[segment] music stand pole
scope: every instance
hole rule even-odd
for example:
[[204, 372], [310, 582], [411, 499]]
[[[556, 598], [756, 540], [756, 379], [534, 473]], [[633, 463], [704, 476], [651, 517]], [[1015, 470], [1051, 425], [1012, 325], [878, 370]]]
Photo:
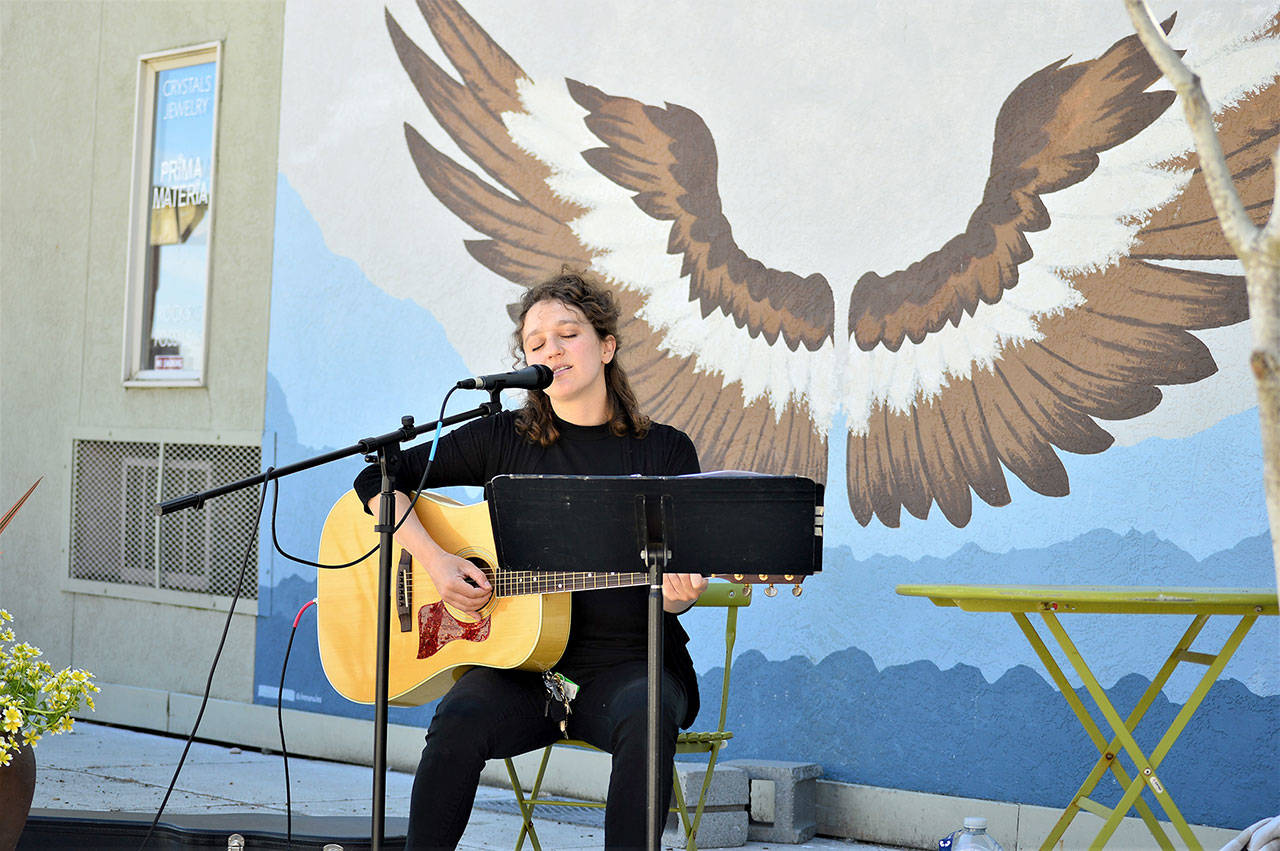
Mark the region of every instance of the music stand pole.
[[[658, 801], [660, 771], [673, 769], [670, 764], [658, 765], [664, 654], [662, 587], [664, 572], [712, 574], [707, 568], [715, 564], [739, 582], [786, 580], [811, 575], [821, 569], [822, 486], [810, 479], [737, 474], [674, 477], [517, 475], [497, 475], [485, 487], [499, 566], [508, 571], [561, 571], [566, 564], [593, 564], [604, 573], [626, 573], [629, 585], [649, 584], [646, 662], [647, 691], [646, 844], [650, 851], [658, 849], [669, 801]], [[583, 528], [594, 530], [592, 535], [581, 535]]]
[[649, 851], [658, 851], [663, 820], [659, 816], [659, 807], [665, 808], [659, 801], [659, 769], [658, 744], [660, 733], [659, 720], [662, 708], [663, 636], [663, 573], [665, 565], [665, 545], [661, 545], [659, 553], [650, 552], [647, 559], [649, 566], [648, 627], [646, 660], [647, 694], [646, 800], [648, 820], [646, 832], [646, 846]]
[[658, 851], [669, 802], [659, 800], [661, 764], [659, 756], [660, 720], [662, 712], [663, 673], [665, 665], [663, 576], [673, 551], [674, 519], [671, 515], [672, 502], [669, 496], [664, 495], [657, 498], [641, 496], [637, 501], [637, 527], [644, 531], [642, 552], [649, 569], [648, 626], [646, 658], [647, 704], [646, 801], [648, 821], [646, 831], [647, 851]]

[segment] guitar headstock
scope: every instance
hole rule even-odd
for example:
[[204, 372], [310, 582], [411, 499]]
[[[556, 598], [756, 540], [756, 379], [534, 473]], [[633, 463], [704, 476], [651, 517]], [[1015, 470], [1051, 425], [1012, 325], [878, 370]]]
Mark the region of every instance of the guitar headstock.
[[799, 597], [802, 593], [801, 584], [806, 576], [802, 574], [716, 574], [715, 577], [746, 586], [743, 593], [750, 595], [753, 585], [760, 584], [766, 585], [764, 592], [766, 596], [772, 598], [778, 594], [777, 585], [792, 585], [792, 596]]

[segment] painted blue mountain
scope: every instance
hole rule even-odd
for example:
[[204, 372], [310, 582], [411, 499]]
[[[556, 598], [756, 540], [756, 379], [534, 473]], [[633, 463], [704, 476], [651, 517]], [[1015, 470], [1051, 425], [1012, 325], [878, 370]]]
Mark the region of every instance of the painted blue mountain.
[[[785, 593], [771, 600], [758, 595], [740, 614], [737, 647], [744, 650], [735, 663], [729, 724], [736, 733], [728, 756], [820, 762], [827, 778], [864, 784], [1060, 807], [1066, 805], [1094, 761], [1092, 744], [1009, 615], [967, 613], [894, 593], [897, 583], [1108, 584], [1273, 587], [1270, 536], [1260, 534], [1199, 560], [1151, 533], [1094, 531], [1048, 547], [995, 554], [969, 544], [947, 558], [853, 557], [847, 546], [826, 549], [823, 573], [806, 581], [799, 600]], [[1238, 829], [1273, 811], [1280, 792], [1274, 754], [1280, 753], [1280, 685], [1275, 652], [1280, 643], [1278, 618], [1260, 618], [1164, 762], [1161, 773], [1187, 819]], [[1186, 616], [1061, 615], [1061, 621], [1122, 714], [1131, 709], [1192, 619]], [[711, 724], [720, 689], [721, 620], [696, 610], [682, 619], [693, 638], [705, 708], [697, 724]], [[1203, 672], [1201, 666], [1183, 664], [1139, 725], [1137, 739], [1148, 751], [1158, 740]], [[1201, 634], [1193, 648], [1216, 653], [1237, 619], [1216, 616]], [[1119, 786], [1108, 778], [1094, 796], [1105, 803], [1119, 800]], [[1083, 688], [1076, 688], [1086, 706], [1096, 710]]]
[[[851, 647], [814, 663], [800, 656], [773, 662], [754, 650], [741, 655], [734, 664], [728, 725], [735, 734], [724, 758], [780, 759], [821, 764], [826, 778], [853, 783], [1057, 807], [1067, 805], [1098, 754], [1060, 694], [1032, 669], [1018, 664], [991, 683], [974, 666], [958, 665], [945, 670], [925, 660], [878, 670], [867, 653]], [[1158, 771], [1188, 821], [1238, 829], [1274, 812], [1280, 789], [1274, 756], [1280, 752], [1280, 696], [1259, 697], [1232, 678], [1217, 681]], [[1134, 736], [1148, 753], [1181, 707], [1159, 694]], [[1122, 715], [1131, 710], [1151, 680], [1130, 673], [1106, 691]], [[697, 725], [713, 724], [724, 670], [715, 667], [699, 677], [704, 709]], [[1107, 778], [1092, 797], [1112, 806], [1119, 798], [1119, 784]], [[1085, 705], [1097, 712], [1086, 691], [1077, 689]]]
[[[737, 647], [756, 650], [775, 661], [800, 653], [815, 663], [834, 653], [856, 646], [869, 654], [879, 669], [926, 659], [945, 669], [961, 663], [977, 667], [992, 682], [1020, 663], [1044, 674], [1037, 657], [1009, 615], [965, 613], [955, 608], [938, 608], [926, 599], [895, 594], [898, 584], [1050, 584], [1274, 587], [1271, 546], [1265, 533], [1243, 539], [1230, 549], [1196, 560], [1178, 547], [1150, 533], [1118, 533], [1100, 529], [1042, 548], [990, 553], [970, 543], [946, 558], [855, 557], [845, 545], [825, 548], [823, 573], [806, 580], [799, 599], [785, 592], [771, 600], [759, 595], [742, 614]], [[1105, 686], [1133, 672], [1151, 679], [1191, 620], [1185, 616], [1126, 618], [1104, 615], [1070, 615], [1061, 621]], [[1280, 667], [1276, 663], [1276, 648], [1280, 646], [1280, 618], [1261, 618], [1224, 671], [1260, 696], [1280, 693]], [[681, 619], [695, 641], [699, 671], [721, 663], [719, 622], [695, 610]], [[1229, 618], [1211, 618], [1194, 649], [1217, 651], [1234, 625]], [[1194, 685], [1196, 673], [1178, 671], [1165, 688], [1172, 700], [1183, 700]]]
[[[356, 263], [329, 251], [320, 229], [291, 185], [280, 175], [277, 190], [270, 340], [263, 443], [264, 464], [282, 467], [397, 428], [402, 414], [414, 414], [422, 424], [434, 419], [448, 388], [467, 372], [434, 318], [414, 303], [392, 297], [369, 282]], [[364, 462], [357, 455], [280, 480], [278, 506], [268, 505], [260, 530], [259, 585], [259, 617], [255, 665], [255, 701], [274, 704], [288, 633], [298, 609], [315, 594], [315, 568], [288, 560], [272, 549], [273, 536], [285, 552], [314, 561], [322, 526], [330, 507], [350, 486]], [[292, 687], [293, 707], [366, 718], [372, 712], [342, 699], [328, 687], [319, 664], [313, 627], [301, 630], [292, 651], [286, 695]], [[395, 710], [392, 717], [425, 717], [422, 711]], [[448, 413], [467, 407], [460, 399]]]

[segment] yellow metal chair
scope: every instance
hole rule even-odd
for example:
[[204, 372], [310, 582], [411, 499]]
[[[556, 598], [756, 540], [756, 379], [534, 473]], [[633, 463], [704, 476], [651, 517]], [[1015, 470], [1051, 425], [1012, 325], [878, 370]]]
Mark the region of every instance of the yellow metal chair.
[[[738, 608], [749, 605], [751, 600], [751, 586], [713, 580], [695, 605], [699, 607], [720, 607], [725, 609], [725, 641], [724, 670], [717, 726], [715, 730], [703, 732], [690, 731], [679, 733], [676, 754], [707, 754], [707, 767], [694, 811], [690, 813], [679, 782], [674, 783], [675, 804], [670, 810], [679, 813], [689, 851], [697, 851], [696, 837], [720, 750], [734, 734], [725, 727]], [[601, 802], [566, 800], [540, 797], [541, 785], [553, 748], [564, 746], [595, 750], [584, 741], [565, 739], [544, 749], [536, 776], [527, 798], [511, 758], [505, 762], [523, 821], [515, 848], [520, 851], [527, 835], [536, 851], [542, 851], [533, 823], [534, 809], [540, 805], [551, 805], [602, 808], [606, 805]]]

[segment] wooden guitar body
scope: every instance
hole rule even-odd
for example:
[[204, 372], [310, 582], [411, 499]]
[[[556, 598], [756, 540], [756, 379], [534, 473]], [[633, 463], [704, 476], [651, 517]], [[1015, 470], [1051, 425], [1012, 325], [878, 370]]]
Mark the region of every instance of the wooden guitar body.
[[[388, 691], [390, 704], [412, 707], [442, 696], [465, 670], [474, 665], [542, 671], [550, 669], [562, 655], [569, 635], [570, 593], [552, 593], [494, 597], [477, 618], [443, 605], [425, 569], [397, 545], [393, 557], [391, 626], [389, 648]], [[377, 552], [353, 567], [317, 571], [317, 629], [321, 663], [330, 684], [344, 697], [358, 703], [374, 703], [379, 557]], [[415, 505], [415, 513], [436, 542], [445, 549], [478, 564], [497, 589], [498, 573], [487, 504], [465, 505], [425, 492]], [[348, 491], [331, 509], [322, 532], [318, 561], [327, 564], [347, 563], [378, 546], [374, 518], [365, 511], [354, 491]]]

